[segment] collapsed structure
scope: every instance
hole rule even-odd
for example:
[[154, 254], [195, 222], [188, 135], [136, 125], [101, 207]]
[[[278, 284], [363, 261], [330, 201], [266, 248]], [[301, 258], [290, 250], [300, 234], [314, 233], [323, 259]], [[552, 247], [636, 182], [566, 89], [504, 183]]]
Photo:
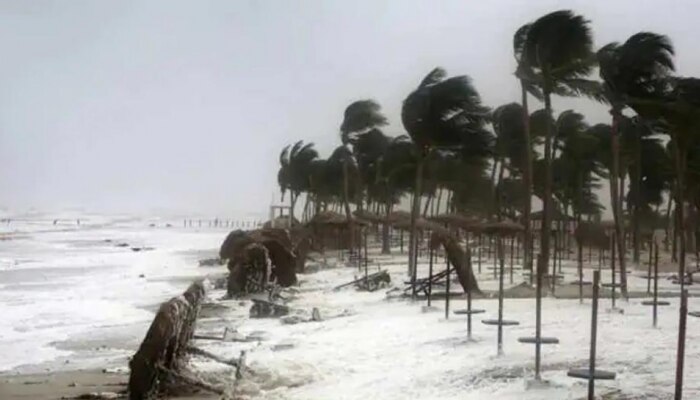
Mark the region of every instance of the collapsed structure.
[[243, 294], [261, 292], [271, 283], [286, 287], [296, 284], [297, 257], [294, 251], [294, 245], [287, 230], [273, 228], [248, 231], [236, 230], [231, 232], [224, 241], [220, 249], [220, 258], [228, 261], [229, 276], [227, 286], [227, 296], [235, 296]]

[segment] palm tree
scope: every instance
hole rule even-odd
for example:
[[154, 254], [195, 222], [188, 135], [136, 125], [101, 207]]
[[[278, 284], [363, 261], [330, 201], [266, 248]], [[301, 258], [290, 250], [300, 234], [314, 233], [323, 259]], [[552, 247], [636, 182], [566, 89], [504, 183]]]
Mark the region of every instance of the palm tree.
[[623, 294], [627, 294], [623, 224], [622, 219], [621, 198], [622, 186], [618, 186], [618, 179], [620, 175], [619, 156], [619, 128], [622, 112], [629, 102], [648, 98], [658, 92], [660, 79], [674, 69], [672, 58], [674, 51], [670, 41], [664, 36], [647, 32], [641, 32], [632, 36], [623, 44], [611, 43], [600, 49], [597, 53], [600, 76], [603, 81], [603, 93], [611, 108], [612, 122], [611, 140], [612, 164], [611, 196], [613, 215], [615, 222], [615, 233], [620, 261], [621, 282]]
[[526, 200], [524, 204], [523, 214], [523, 218], [525, 226], [524, 235], [524, 245], [523, 260], [524, 268], [532, 271], [532, 243], [531, 220], [531, 202], [533, 191], [533, 180], [532, 173], [533, 169], [532, 144], [530, 129], [530, 117], [528, 103], [528, 93], [532, 95], [540, 101], [542, 98], [542, 94], [538, 87], [534, 82], [534, 73], [523, 59], [523, 51], [526, 38], [532, 24], [526, 24], [519, 28], [514, 35], [513, 42], [514, 54], [517, 65], [515, 74], [519, 81], [521, 90], [521, 97], [523, 128], [523, 136], [524, 144], [523, 149], [524, 159], [522, 171], [523, 175], [523, 184], [525, 191], [525, 196]]
[[424, 161], [433, 149], [440, 148], [460, 149], [467, 156], [485, 153], [490, 146], [491, 136], [483, 127], [488, 118], [488, 108], [482, 105], [480, 96], [467, 76], [459, 76], [448, 78], [446, 72], [441, 68], [436, 68], [424, 78], [416, 89], [404, 100], [401, 117], [403, 125], [416, 147], [416, 175], [411, 216], [411, 229], [409, 251], [409, 272], [414, 280], [416, 275], [415, 261], [416, 245], [415, 224], [420, 208], [421, 187], [423, 176]]
[[[493, 113], [492, 122], [494, 132], [496, 136], [494, 166], [501, 164], [498, 179], [495, 184], [496, 192], [496, 208], [500, 220], [501, 214], [501, 201], [503, 197], [501, 191], [504, 171], [507, 169], [511, 184], [515, 176], [526, 175], [524, 171], [530, 167], [532, 150], [529, 146], [529, 133], [525, 133], [525, 123], [522, 117], [523, 107], [517, 103], [509, 103], [496, 108]], [[523, 194], [527, 199], [529, 191]], [[529, 214], [525, 209], [522, 215]]]
[[[344, 118], [340, 127], [341, 141], [343, 146], [350, 147], [358, 135], [365, 133], [370, 130], [387, 124], [387, 119], [381, 112], [381, 106], [373, 100], [360, 100], [352, 103], [345, 109]], [[354, 249], [354, 232], [352, 220], [352, 215], [350, 207], [349, 184], [350, 165], [353, 161], [353, 154], [350, 150], [342, 154], [343, 164], [344, 199], [343, 199], [346, 216], [350, 233], [350, 247]], [[357, 197], [358, 203], [361, 204], [361, 197]], [[358, 191], [355, 193], [359, 196], [362, 192]]]
[[304, 144], [304, 141], [298, 141], [294, 145], [285, 147], [280, 154], [279, 158], [280, 164], [280, 168], [278, 172], [278, 183], [280, 187], [283, 201], [286, 190], [290, 190], [290, 227], [294, 222], [294, 211], [297, 199], [301, 192], [306, 191], [308, 192], [310, 187], [311, 165], [318, 156], [313, 143]]
[[[526, 31], [520, 58], [525, 71], [531, 72], [529, 81], [537, 85], [542, 91], [546, 113], [551, 118], [552, 112], [551, 95], [555, 94], [572, 96], [584, 94], [596, 97], [598, 90], [596, 83], [583, 79], [592, 71], [592, 40], [588, 20], [567, 10], [562, 10], [545, 15], [532, 23]], [[544, 160], [545, 172], [543, 200], [543, 220], [540, 243], [540, 258], [538, 262], [538, 273], [546, 273], [549, 258], [550, 246], [551, 222], [552, 141], [554, 136], [552, 124], [547, 124], [547, 133], [545, 137]]]

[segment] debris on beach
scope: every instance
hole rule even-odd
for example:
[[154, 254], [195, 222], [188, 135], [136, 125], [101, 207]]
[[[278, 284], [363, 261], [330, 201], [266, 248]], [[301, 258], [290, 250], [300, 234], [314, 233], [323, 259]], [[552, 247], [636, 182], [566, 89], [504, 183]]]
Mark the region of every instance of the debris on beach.
[[372, 292], [379, 289], [388, 287], [391, 283], [391, 279], [389, 273], [385, 270], [381, 271], [357, 278], [352, 281], [337, 286], [332, 290], [338, 290], [350, 286], [355, 285], [358, 289]]

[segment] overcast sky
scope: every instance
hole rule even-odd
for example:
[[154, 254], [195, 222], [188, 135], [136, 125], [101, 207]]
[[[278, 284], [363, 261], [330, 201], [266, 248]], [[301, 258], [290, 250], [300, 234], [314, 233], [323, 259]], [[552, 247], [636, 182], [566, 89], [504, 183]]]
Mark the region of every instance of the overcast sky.
[[[489, 106], [518, 100], [518, 86], [513, 76], [512, 35], [519, 26], [547, 12], [570, 7], [592, 20], [596, 48], [645, 29], [669, 35], [676, 46], [679, 73], [700, 76], [698, 1], [602, 1], [468, 1], [464, 0], [270, 1], [76, 1], [0, 0], [0, 207], [57, 209], [63, 207], [124, 211], [171, 210], [233, 215], [245, 212], [265, 212], [276, 189], [277, 157], [282, 146], [299, 139], [315, 142], [324, 157], [338, 144], [338, 129], [345, 106], [356, 99], [373, 98], [381, 103], [392, 124], [385, 131], [390, 134], [402, 134], [399, 113], [402, 100], [434, 66], [444, 66], [451, 75], [468, 74]], [[555, 110], [577, 107], [593, 123], [609, 120], [605, 108], [590, 102], [554, 99]]]

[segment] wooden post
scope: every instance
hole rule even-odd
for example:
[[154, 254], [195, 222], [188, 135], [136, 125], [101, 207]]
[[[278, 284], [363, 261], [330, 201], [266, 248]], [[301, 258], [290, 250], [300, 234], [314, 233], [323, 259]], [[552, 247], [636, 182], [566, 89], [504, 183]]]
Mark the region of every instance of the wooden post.
[[429, 264], [428, 297], [428, 303], [427, 303], [429, 307], [431, 306], [432, 286], [433, 273], [434, 251], [432, 246], [430, 246], [429, 255]]
[[647, 294], [651, 293], [650, 287], [651, 285], [651, 277], [652, 261], [652, 257], [654, 253], [654, 246], [653, 237], [649, 242], [649, 261], [648, 265], [647, 282]]
[[[532, 273], [531, 278], [536, 272], [536, 321], [535, 344], [535, 378], [538, 382], [541, 378], [540, 374], [541, 364], [541, 315], [542, 281], [542, 275], [540, 272], [540, 268], [536, 268]], [[541, 254], [537, 254], [537, 264], [539, 266]]]
[[555, 294], [556, 288], [556, 283], [557, 279], [556, 278], [557, 274], [556, 265], [556, 256], [557, 236], [555, 233], [554, 238], [554, 249], [552, 259], [552, 267], [551, 286], [552, 294]]
[[616, 290], [615, 286], [616, 280], [615, 272], [616, 262], [616, 241], [615, 236], [612, 236], [611, 262], [612, 284], [611, 288], [611, 292], [612, 308], [615, 309], [616, 298]]
[[479, 275], [482, 271], [481, 265], [482, 247], [482, 236], [480, 232], [478, 235], [478, 245], [477, 249], [478, 255], [477, 253], [478, 259], [478, 269]]
[[501, 237], [491, 236], [490, 240], [491, 244], [495, 238], [496, 242], [496, 245], [493, 254], [494, 258], [493, 259], [494, 263], [493, 264], [493, 276], [495, 280], [499, 277], [497, 275], [498, 271], [498, 265], [499, 255], [497, 254], [499, 249], [498, 246], [500, 246], [500, 243]]
[[500, 235], [496, 237], [497, 243], [497, 247], [498, 257], [500, 260], [499, 286], [498, 311], [498, 356], [503, 355], [503, 316], [504, 276], [504, 264], [505, 266], [504, 257], [503, 239]]
[[446, 283], [445, 304], [445, 318], [449, 320], [449, 313], [450, 291], [450, 264], [449, 257], [446, 261], [447, 272], [446, 277]]
[[399, 230], [400, 234], [400, 253], [403, 254], [404, 250], [404, 238], [403, 229], [401, 229]]
[[583, 302], [583, 246], [582, 241], [577, 241], [578, 252], [577, 250], [578, 256], [578, 274], [579, 280], [578, 284], [579, 288], [579, 294], [580, 304], [584, 303]]
[[514, 252], [515, 236], [511, 237], [510, 246], [510, 284], [513, 284], [513, 272], [514, 256]]
[[591, 331], [590, 353], [589, 358], [589, 369], [588, 392], [588, 400], [595, 400], [595, 378], [596, 351], [597, 337], [597, 323], [598, 301], [599, 293], [600, 271], [594, 271], [593, 293], [592, 304]]
[[653, 296], [654, 294], [653, 301], [654, 301], [653, 308], [653, 327], [656, 328], [657, 326], [657, 311], [658, 303], [657, 305], [658, 299], [658, 245], [655, 244], [655, 249], [654, 254], [655, 252], [654, 263], [654, 289]]
[[365, 278], [367, 278], [368, 274], [368, 242], [367, 244], [368, 238], [367, 239], [368, 233], [366, 230], [368, 228], [365, 228], [364, 233], [364, 260]]
[[684, 365], [685, 342], [686, 330], [687, 308], [687, 301], [688, 293], [687, 289], [683, 289], [681, 293], [680, 306], [679, 327], [677, 352], [676, 379], [674, 400], [681, 400], [682, 398], [683, 377]]

